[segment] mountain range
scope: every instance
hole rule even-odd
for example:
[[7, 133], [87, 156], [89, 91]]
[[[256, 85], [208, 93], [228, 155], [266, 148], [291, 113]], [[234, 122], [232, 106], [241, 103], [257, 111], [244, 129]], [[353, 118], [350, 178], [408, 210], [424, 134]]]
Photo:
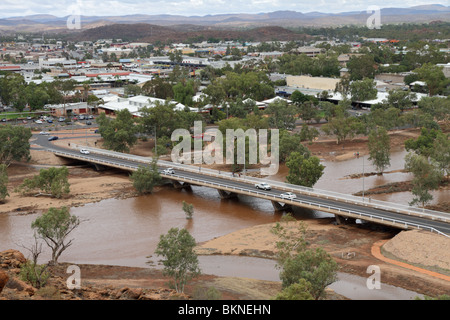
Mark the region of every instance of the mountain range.
[[[365, 25], [371, 14], [365, 11], [356, 11], [336, 13], [309, 12], [305, 13], [293, 11], [277, 11], [268, 13], [250, 14], [221, 14], [200, 16], [164, 15], [152, 15], [142, 14], [115, 16], [80, 16], [81, 30], [116, 24], [150, 24], [158, 26], [186, 25], [225, 29], [237, 29], [272, 26], [289, 27], [299, 27], [303, 26], [324, 27], [348, 25]], [[450, 21], [450, 6], [434, 4], [432, 5], [424, 5], [407, 8], [382, 8], [380, 12], [381, 24], [406, 23], [425, 23], [433, 21]], [[17, 17], [12, 17], [0, 19], [0, 32], [8, 33], [13, 32], [69, 32], [67, 25], [68, 16], [60, 17], [50, 15], [40, 14]]]

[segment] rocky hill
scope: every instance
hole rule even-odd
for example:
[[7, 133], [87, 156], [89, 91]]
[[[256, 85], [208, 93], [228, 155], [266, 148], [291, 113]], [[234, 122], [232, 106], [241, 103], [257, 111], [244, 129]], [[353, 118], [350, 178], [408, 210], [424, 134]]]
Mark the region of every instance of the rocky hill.
[[190, 25], [179, 25], [167, 27], [150, 24], [144, 24], [116, 24], [87, 29], [79, 33], [74, 33], [69, 35], [69, 39], [77, 41], [85, 40], [90, 41], [94, 41], [100, 39], [122, 39], [122, 41], [140, 41], [153, 43], [158, 40], [164, 42], [168, 41], [179, 42], [185, 41], [188, 39], [193, 39], [199, 41], [211, 39], [228, 40], [269, 41], [307, 40], [308, 36], [277, 26], [260, 27], [243, 30], [237, 30], [221, 29]]

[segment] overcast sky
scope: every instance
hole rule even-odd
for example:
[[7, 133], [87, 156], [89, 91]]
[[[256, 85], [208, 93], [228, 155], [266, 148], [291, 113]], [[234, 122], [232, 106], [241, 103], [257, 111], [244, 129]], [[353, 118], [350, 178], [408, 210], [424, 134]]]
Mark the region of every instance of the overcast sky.
[[197, 15], [202, 16], [210, 14], [233, 13], [257, 13], [281, 10], [291, 10], [305, 13], [315, 11], [330, 13], [353, 11], [365, 11], [371, 5], [375, 5], [381, 8], [392, 7], [409, 7], [419, 5], [438, 3], [448, 5], [448, 1], [436, 0], [423, 1], [417, 0], [370, 0], [366, 1], [358, 0], [258, 0], [61, 0], [0, 0], [0, 18], [38, 14], [50, 14], [60, 17], [71, 15], [77, 10], [83, 15], [94, 16], [141, 14], [177, 14], [187, 16]]

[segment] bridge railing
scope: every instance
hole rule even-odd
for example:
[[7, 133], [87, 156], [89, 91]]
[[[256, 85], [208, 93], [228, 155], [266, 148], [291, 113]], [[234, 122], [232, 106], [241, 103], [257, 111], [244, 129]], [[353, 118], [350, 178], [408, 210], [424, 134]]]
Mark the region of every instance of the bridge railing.
[[[383, 210], [421, 217], [424, 217], [429, 219], [450, 222], [450, 214], [443, 212], [419, 208], [396, 203], [361, 197], [325, 190], [294, 185], [282, 182], [270, 180], [270, 184], [272, 188], [287, 192], [291, 192], [311, 196], [359, 205], [373, 208]], [[256, 184], [266, 180], [249, 176], [233, 174], [228, 172], [196, 166], [171, 162], [172, 161], [158, 160], [158, 166], [169, 167], [187, 172], [196, 173], [224, 179], [231, 179], [235, 181], [239, 181], [245, 183]], [[143, 156], [133, 155], [102, 149], [77, 145], [71, 147], [78, 150], [82, 148], [94, 153], [126, 160], [138, 161], [144, 165], [152, 162], [152, 158]]]
[[300, 198], [289, 200], [283, 199], [280, 195], [276, 195], [255, 189], [243, 188], [211, 181], [189, 177], [175, 175], [171, 174], [170, 176], [185, 181], [195, 182], [229, 189], [253, 194], [261, 195], [271, 200], [278, 201], [282, 200], [283, 202], [292, 203], [302, 203], [311, 206], [317, 207], [322, 210], [330, 212], [332, 210], [358, 217], [364, 220], [377, 220], [382, 223], [386, 223], [388, 222], [392, 225], [401, 227], [405, 229], [412, 228], [427, 230], [433, 232], [449, 237], [450, 236], [432, 227], [386, 217], [361, 211], [334, 206], [312, 201], [305, 200]]

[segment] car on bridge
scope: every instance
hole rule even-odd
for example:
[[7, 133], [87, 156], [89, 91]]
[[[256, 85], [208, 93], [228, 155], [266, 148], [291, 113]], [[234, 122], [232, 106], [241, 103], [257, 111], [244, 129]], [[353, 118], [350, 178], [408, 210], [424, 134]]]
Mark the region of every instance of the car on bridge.
[[163, 170], [163, 173], [166, 174], [175, 174], [174, 170], [172, 169], [174, 168], [170, 168]]
[[89, 154], [91, 153], [86, 149], [80, 149], [80, 153], [88, 155]]
[[258, 183], [260, 184], [255, 184], [255, 186], [257, 189], [270, 190], [271, 190], [271, 186], [269, 184], [265, 183]]
[[283, 199], [285, 199], [292, 200], [296, 198], [296, 195], [295, 194], [290, 192], [287, 192], [282, 194], [279, 196]]

